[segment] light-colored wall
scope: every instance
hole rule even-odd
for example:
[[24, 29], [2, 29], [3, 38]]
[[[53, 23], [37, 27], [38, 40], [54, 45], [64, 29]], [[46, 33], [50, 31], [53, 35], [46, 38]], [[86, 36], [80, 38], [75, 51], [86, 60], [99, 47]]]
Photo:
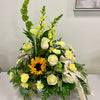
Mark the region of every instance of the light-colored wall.
[[[29, 9], [29, 15], [34, 24], [37, 24], [39, 19], [38, 15], [41, 13], [39, 12], [43, 5], [46, 5], [47, 10], [47, 14], [48, 18], [47, 23], [48, 23], [56, 16], [62, 13], [64, 14], [63, 18], [60, 21], [57, 28], [57, 36], [62, 36], [64, 41], [67, 43], [65, 44], [71, 44], [74, 48], [76, 52], [77, 57], [77, 61], [81, 63], [85, 63], [86, 64], [86, 68], [88, 71], [88, 73], [98, 73], [100, 74], [100, 31], [100, 11], [82, 11], [74, 12], [73, 9], [73, 0], [30, 0]], [[0, 67], [4, 70], [2, 71], [7, 71], [10, 67], [14, 66], [16, 61], [17, 61], [17, 57], [19, 53], [19, 49], [22, 45], [22, 43], [27, 41], [27, 38], [22, 34], [24, 26], [24, 23], [21, 18], [20, 11], [19, 11], [21, 7], [23, 0], [0, 0]]]

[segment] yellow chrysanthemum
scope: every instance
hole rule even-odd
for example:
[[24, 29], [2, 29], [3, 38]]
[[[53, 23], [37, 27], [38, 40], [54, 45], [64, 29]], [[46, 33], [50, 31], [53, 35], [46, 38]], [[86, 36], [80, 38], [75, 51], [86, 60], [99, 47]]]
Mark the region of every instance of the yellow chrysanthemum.
[[72, 51], [73, 54], [75, 51], [70, 44], [69, 46], [68, 44], [69, 49]]
[[65, 43], [62, 41], [58, 41], [55, 43], [56, 45], [65, 46]]
[[72, 55], [71, 51], [67, 50], [66, 50], [65, 54], [68, 59], [69, 59], [73, 56]]
[[74, 72], [76, 72], [77, 68], [76, 69], [75, 64], [70, 64], [69, 67], [70, 70]]
[[38, 90], [42, 90], [44, 86], [41, 82], [42, 81], [37, 81], [36, 85], [38, 89]]
[[32, 57], [31, 61], [31, 65], [28, 65], [28, 66], [31, 70], [32, 75], [33, 74], [37, 74], [36, 75], [42, 74], [46, 67], [46, 62], [45, 58], [34, 57], [36, 58], [34, 60]]
[[59, 50], [55, 49], [52, 51], [56, 54], [60, 54], [62, 52]]

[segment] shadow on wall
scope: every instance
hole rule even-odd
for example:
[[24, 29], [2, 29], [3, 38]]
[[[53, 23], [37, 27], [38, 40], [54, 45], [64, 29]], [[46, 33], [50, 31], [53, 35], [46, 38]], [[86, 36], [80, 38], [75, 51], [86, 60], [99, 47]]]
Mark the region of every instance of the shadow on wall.
[[10, 65], [8, 60], [7, 57], [8, 56], [0, 55], [0, 72], [3, 71], [8, 71], [9, 66], [8, 68], [9, 64]]
[[100, 74], [100, 51], [98, 52], [94, 52], [96, 53], [92, 55], [96, 55], [95, 56], [91, 58], [89, 64], [89, 68], [88, 68], [90, 72], [96, 74]]
[[89, 16], [94, 17], [100, 17], [100, 10], [96, 11], [97, 10], [74, 10], [74, 16], [77, 17], [91, 17]]

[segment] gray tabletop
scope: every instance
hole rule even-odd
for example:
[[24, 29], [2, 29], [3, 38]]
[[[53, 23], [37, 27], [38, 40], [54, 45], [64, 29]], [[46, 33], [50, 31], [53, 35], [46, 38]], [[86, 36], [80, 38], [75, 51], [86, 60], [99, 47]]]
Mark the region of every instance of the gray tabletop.
[[[20, 95], [19, 90], [18, 88], [13, 88], [13, 86], [10, 82], [9, 84], [9, 77], [6, 72], [2, 72], [1, 74], [0, 72], [0, 100], [23, 100], [23, 97]], [[91, 74], [87, 77], [89, 78], [89, 82], [92, 93], [92, 95], [87, 96], [88, 98], [88, 100], [100, 100], [100, 75], [97, 75]], [[70, 97], [66, 97], [66, 100], [80, 100], [77, 94], [77, 93], [72, 92], [71, 96]], [[54, 96], [48, 99], [49, 100], [63, 100], [61, 98], [57, 96]], [[41, 100], [41, 96], [39, 95], [34, 95], [34, 100]]]

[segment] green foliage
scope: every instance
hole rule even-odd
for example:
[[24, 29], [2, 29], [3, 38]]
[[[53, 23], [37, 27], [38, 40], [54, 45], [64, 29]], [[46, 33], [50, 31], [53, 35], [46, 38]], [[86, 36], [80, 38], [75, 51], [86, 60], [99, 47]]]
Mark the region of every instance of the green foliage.
[[26, 96], [24, 95], [28, 95], [29, 91], [28, 90], [23, 88], [23, 87], [20, 86], [19, 90], [20, 90], [21, 95]]
[[83, 69], [84, 64], [80, 64], [75, 62], [75, 66], [76, 66], [78, 71], [82, 71]]
[[84, 71], [82, 71], [81, 74], [86, 78], [87, 77], [87, 73]]
[[48, 34], [49, 30], [47, 30], [43, 33], [42, 37], [47, 37], [48, 39]]
[[87, 84], [81, 79], [79, 78], [77, 79], [80, 81], [81, 85], [83, 88], [86, 94], [88, 94]]
[[56, 25], [63, 15], [64, 14], [59, 15], [58, 17], [54, 18], [54, 20], [55, 21], [51, 22], [51, 28], [55, 27]]
[[34, 41], [29, 31], [24, 30], [23, 34], [24, 33], [31, 41]]
[[[35, 27], [32, 33], [29, 32], [33, 25], [31, 20], [29, 22], [28, 9], [29, 0], [24, 0], [24, 2], [20, 11], [22, 15], [22, 19], [25, 23], [26, 27], [27, 30], [23, 30], [25, 31], [23, 32], [30, 41], [28, 41], [32, 43], [32, 46], [27, 46], [26, 44], [26, 50], [22, 47], [20, 50], [24, 50], [25, 52], [22, 53], [26, 53], [20, 57], [19, 57], [21, 61], [20, 60], [18, 64], [16, 64], [16, 67], [10, 68], [12, 69], [8, 71], [8, 73], [12, 79], [9, 81], [13, 83], [14, 87], [19, 86], [20, 86], [19, 91], [20, 89], [20, 93], [24, 96], [24, 100], [25, 100], [25, 98], [30, 96], [31, 92], [37, 94], [38, 92], [36, 84], [39, 79], [44, 86], [41, 92], [42, 96], [42, 100], [46, 100], [52, 95], [56, 95], [60, 96], [63, 100], [65, 100], [65, 96], [70, 95], [70, 91], [74, 89], [76, 85], [75, 84], [75, 83], [72, 84], [68, 83], [64, 83], [62, 79], [65, 63], [60, 60], [61, 55], [63, 55], [65, 58], [65, 50], [67, 50], [60, 45], [54, 44], [58, 41], [61, 41], [62, 38], [56, 39], [58, 40], [53, 40], [53, 39], [56, 35], [56, 31], [54, 28], [63, 15], [64, 14], [62, 14], [55, 18], [54, 19], [51, 23], [51, 28], [49, 25], [48, 27], [49, 29], [45, 31], [45, 22], [44, 22], [47, 17], [46, 15], [45, 17], [46, 11], [45, 7], [44, 5], [41, 11], [40, 11], [42, 15], [40, 15], [40, 19], [39, 23], [36, 28]], [[36, 66], [35, 64], [33, 65], [31, 61], [32, 58], [36, 58], [34, 57], [40, 57], [45, 58], [46, 62], [46, 68], [43, 70], [42, 68], [40, 69], [44, 71], [43, 72], [43, 73], [39, 75], [34, 74], [34, 71], [33, 74], [29, 71], [32, 69], [28, 67], [28, 65], [32, 64], [33, 71]], [[53, 86], [48, 84], [47, 82], [47, 78], [49, 74], [54, 74], [57, 78], [57, 84]], [[21, 76], [22, 73], [28, 74], [29, 78], [27, 81], [28, 87], [27, 89], [22, 87], [21, 84], [22, 83], [21, 80], [22, 77]], [[48, 56], [50, 56], [52, 54], [56, 55], [58, 59], [58, 63], [54, 66], [50, 66], [50, 62], [48, 60]], [[75, 63], [75, 65], [77, 68], [77, 69], [86, 79], [87, 75], [83, 67], [84, 66], [83, 64]], [[43, 44], [47, 44], [49, 46], [48, 49], [45, 50], [41, 48], [41, 41], [44, 36], [50, 40], [48, 43], [49, 44], [45, 43]], [[87, 93], [87, 87], [86, 83], [82, 80], [78, 78], [85, 92]], [[62, 52], [59, 54], [57, 54], [52, 51], [52, 48], [60, 50]], [[36, 32], [36, 35], [32, 35], [33, 32], [35, 34]], [[31, 51], [31, 54], [26, 52]], [[40, 66], [43, 61], [41, 60]], [[31, 49], [27, 49], [28, 47], [29, 48], [31, 47]], [[26, 54], [28, 57], [25, 58]], [[10, 75], [10, 72], [14, 72], [12, 73]]]

